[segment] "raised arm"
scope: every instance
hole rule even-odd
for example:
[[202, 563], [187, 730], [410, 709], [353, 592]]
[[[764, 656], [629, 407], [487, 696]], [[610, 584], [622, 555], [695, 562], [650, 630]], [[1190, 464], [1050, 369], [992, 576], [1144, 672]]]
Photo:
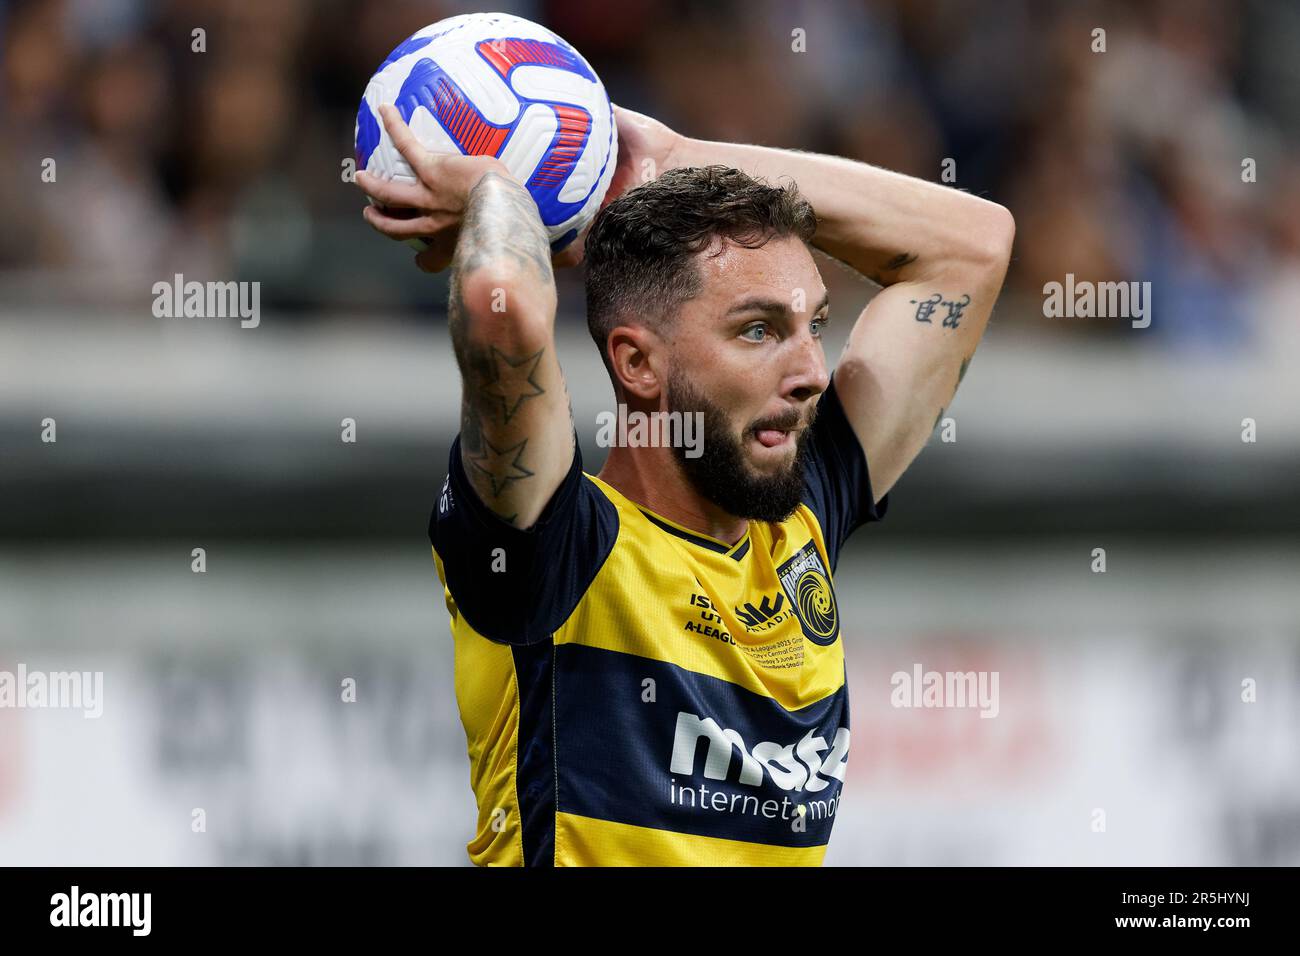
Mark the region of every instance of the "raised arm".
[[[389, 135], [420, 179], [416, 184], [386, 183], [360, 172], [357, 183], [385, 208], [367, 207], [365, 217], [375, 228], [394, 239], [433, 237], [432, 247], [420, 257], [421, 267], [433, 271], [450, 264], [449, 327], [462, 378], [461, 451], [465, 475], [483, 503], [497, 515], [523, 529], [534, 524], [574, 461], [573, 422], [554, 340], [556, 293], [548, 239], [532, 197], [495, 158], [439, 155], [423, 149], [393, 109], [380, 109]], [[420, 215], [394, 216], [397, 208], [417, 211]]]
[[819, 216], [814, 245], [885, 287], [858, 317], [835, 370], [836, 387], [854, 431], [868, 456], [874, 498], [881, 499], [918, 454], [952, 400], [982, 337], [1009, 263], [1014, 232], [1013, 218], [1006, 208], [955, 189], [845, 159], [787, 150], [682, 139], [672, 151], [668, 166], [729, 165], [773, 182], [792, 178]]
[[482, 501], [504, 519], [524, 529], [533, 525], [574, 461], [574, 427], [554, 337], [556, 294], [547, 236], [530, 194], [503, 171], [486, 173], [471, 192], [451, 267], [450, 332], [462, 377], [461, 452], [466, 474]]

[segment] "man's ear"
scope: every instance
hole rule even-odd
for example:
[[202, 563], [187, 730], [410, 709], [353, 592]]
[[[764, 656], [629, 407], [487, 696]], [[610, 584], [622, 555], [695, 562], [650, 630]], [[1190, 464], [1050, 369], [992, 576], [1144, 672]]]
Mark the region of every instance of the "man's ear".
[[629, 397], [649, 401], [657, 400], [663, 388], [663, 383], [652, 357], [662, 344], [656, 335], [648, 328], [638, 325], [622, 325], [612, 330], [607, 341], [608, 354], [617, 387], [622, 389]]

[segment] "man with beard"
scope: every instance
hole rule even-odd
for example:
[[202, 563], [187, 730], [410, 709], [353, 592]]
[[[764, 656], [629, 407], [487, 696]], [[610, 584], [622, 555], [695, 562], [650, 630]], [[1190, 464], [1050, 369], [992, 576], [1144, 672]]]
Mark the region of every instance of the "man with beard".
[[[450, 331], [463, 379], [462, 421], [429, 530], [455, 643], [455, 685], [468, 745], [479, 827], [467, 850], [474, 863], [499, 865], [818, 865], [825, 853], [845, 777], [850, 737], [840, 623], [832, 575], [848, 534], [886, 513], [886, 493], [922, 447], [955, 393], [989, 317], [1009, 260], [1014, 224], [1004, 208], [960, 192], [844, 159], [683, 138], [645, 116], [618, 109], [620, 164], [604, 207], [578, 246], [585, 257], [588, 322], [620, 402], [631, 411], [704, 413], [703, 454], [692, 458], [682, 448], [614, 447], [598, 476], [585, 474], [553, 337], [556, 295], [547, 237], [528, 193], [494, 159], [433, 155], [423, 150], [390, 108], [384, 122], [421, 181], [413, 186], [357, 179], [383, 207], [364, 211], [371, 224], [392, 238], [426, 237], [431, 245], [416, 261], [426, 271], [451, 267]], [[820, 342], [830, 306], [809, 245], [827, 252], [885, 286], [856, 320], [832, 379]], [[659, 177], [629, 189], [649, 169]], [[553, 264], [575, 262], [572, 249]]]

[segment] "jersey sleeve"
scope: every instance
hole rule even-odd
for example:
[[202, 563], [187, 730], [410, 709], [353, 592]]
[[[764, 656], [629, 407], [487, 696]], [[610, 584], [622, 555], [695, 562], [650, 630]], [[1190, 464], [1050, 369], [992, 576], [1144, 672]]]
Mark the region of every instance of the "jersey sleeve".
[[813, 426], [804, 473], [804, 503], [808, 505], [820, 523], [832, 570], [836, 565], [840, 548], [854, 530], [863, 525], [883, 518], [888, 508], [888, 494], [875, 503], [871, 486], [866, 456], [848, 420], [838, 395], [833, 377], [819, 401], [818, 413]]
[[547, 641], [573, 611], [613, 547], [618, 528], [617, 509], [583, 473], [581, 452], [575, 437], [573, 464], [536, 523], [529, 529], [520, 529], [501, 519], [483, 504], [465, 475], [459, 434], [451, 446], [447, 476], [429, 527], [430, 540], [442, 563], [445, 582], [458, 611], [476, 632], [496, 642], [521, 645]]

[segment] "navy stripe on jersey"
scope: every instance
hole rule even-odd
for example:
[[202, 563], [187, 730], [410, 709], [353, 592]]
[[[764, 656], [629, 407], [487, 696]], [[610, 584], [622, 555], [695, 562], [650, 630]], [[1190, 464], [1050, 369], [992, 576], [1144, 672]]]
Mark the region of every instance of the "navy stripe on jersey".
[[[576, 440], [572, 466], [535, 525], [524, 531], [501, 519], [483, 504], [464, 473], [459, 434], [451, 446], [447, 479], [430, 521], [429, 537], [443, 564], [446, 583], [459, 611], [474, 630], [493, 641], [521, 645], [547, 641], [575, 609], [613, 547], [619, 529], [615, 505], [583, 474], [581, 453]], [[494, 553], [499, 547], [504, 561], [504, 570]]]
[[819, 400], [818, 413], [813, 426], [804, 478], [805, 490], [804, 501], [811, 509], [821, 525], [832, 573], [836, 565], [841, 546], [856, 528], [884, 517], [888, 507], [888, 494], [878, 502], [874, 501], [865, 454], [844, 411], [832, 376], [827, 389]]
[[555, 660], [555, 751], [558, 774], [558, 809], [562, 812], [673, 832], [790, 847], [820, 846], [828, 843], [847, 760], [849, 719], [846, 688], [797, 711], [786, 711], [777, 701], [721, 679], [695, 673], [665, 662], [584, 645], [559, 644]]
[[553, 722], [551, 693], [553, 678], [554, 644], [547, 643], [512, 647], [519, 701], [519, 722], [517, 738], [516, 793], [521, 823], [524, 865], [529, 867], [554, 866], [556, 792], [552, 726]]

